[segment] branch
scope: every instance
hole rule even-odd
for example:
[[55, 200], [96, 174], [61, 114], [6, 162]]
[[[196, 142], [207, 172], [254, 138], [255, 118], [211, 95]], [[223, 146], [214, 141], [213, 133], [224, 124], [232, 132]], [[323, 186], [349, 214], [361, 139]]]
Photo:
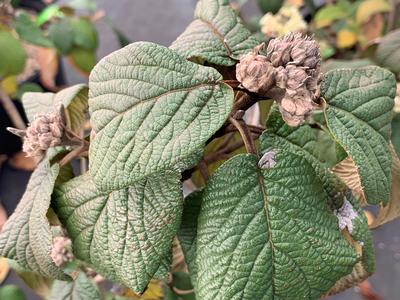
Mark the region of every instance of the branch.
[[11, 120], [13, 124], [17, 129], [24, 130], [26, 129], [26, 125], [24, 121], [13, 103], [9, 96], [1, 89], [0, 90], [0, 100], [2, 104], [5, 111]]
[[76, 148], [70, 152], [61, 159], [59, 163], [60, 167], [62, 167], [66, 165], [76, 158], [87, 153], [88, 149], [87, 145], [84, 144]]
[[239, 132], [242, 138], [247, 152], [250, 153], [255, 154], [257, 153], [251, 133], [245, 122], [241, 119], [242, 120], [237, 120], [231, 117], [230, 116], [229, 120], [237, 129]]

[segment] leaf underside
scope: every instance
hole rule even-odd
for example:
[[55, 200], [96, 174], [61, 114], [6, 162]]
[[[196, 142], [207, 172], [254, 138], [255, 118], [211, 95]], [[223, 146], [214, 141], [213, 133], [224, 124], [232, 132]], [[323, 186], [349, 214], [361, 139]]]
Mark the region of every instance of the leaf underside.
[[344, 238], [339, 230], [337, 220], [328, 205], [328, 197], [312, 166], [303, 157], [280, 150], [275, 158], [276, 164], [272, 169], [260, 170], [257, 165], [258, 161], [254, 155], [238, 155], [227, 162], [212, 175], [207, 186], [204, 190], [197, 230], [197, 292], [200, 299], [316, 299], [328, 291], [339, 278], [350, 273], [358, 259], [355, 250]]
[[[179, 227], [183, 205], [180, 176], [171, 172], [164, 173], [139, 181], [130, 187], [110, 192], [101, 192], [95, 185], [89, 173], [77, 177], [61, 186], [56, 192], [56, 198], [54, 202], [54, 208], [61, 221], [66, 228], [72, 240], [74, 252], [77, 258], [83, 260], [92, 265], [100, 273], [110, 279], [121, 283], [127, 286], [137, 293], [141, 293], [155, 274], [165, 262], [166, 257], [171, 254], [172, 241]], [[158, 274], [163, 273], [162, 269]]]
[[85, 119], [88, 106], [88, 87], [84, 84], [76, 84], [57, 93], [45, 93], [29, 92], [24, 94], [22, 98], [23, 106], [29, 122], [33, 121], [35, 115], [41, 113], [46, 113], [54, 110], [60, 103], [66, 108], [67, 126], [72, 130], [78, 133]]
[[65, 280], [70, 279], [62, 270], [55, 265], [50, 256], [52, 245], [52, 236], [50, 226], [46, 216], [50, 204], [53, 187], [59, 172], [59, 167], [56, 163], [52, 167], [47, 159], [43, 159], [32, 174], [26, 190], [22, 198], [15, 211], [8, 220], [4, 226], [0, 236], [0, 255], [16, 261], [20, 267], [26, 270], [35, 272], [45, 277]]
[[245, 27], [237, 14], [230, 5], [228, 0], [200, 0], [197, 5], [195, 12], [195, 19], [187, 28], [173, 43], [170, 48], [174, 50], [185, 58], [192, 59], [200, 59], [216, 65], [232, 66], [236, 63], [240, 56], [249, 52], [259, 43], [256, 38], [252, 36], [250, 31]]
[[93, 128], [95, 135], [90, 148], [90, 169], [95, 182], [104, 190], [111, 190], [128, 186], [134, 182], [152, 174], [165, 170], [181, 171], [196, 164], [203, 150], [205, 142], [220, 128], [227, 118], [231, 110], [233, 99], [233, 90], [222, 82], [222, 77], [216, 70], [189, 62], [169, 49], [152, 43], [138, 42], [117, 51], [100, 61], [91, 74], [89, 84], [90, 88], [89, 103]]
[[328, 128], [335, 139], [346, 151], [358, 168], [361, 182], [367, 202], [371, 204], [388, 203], [391, 187], [391, 156], [389, 144], [390, 130], [396, 85], [395, 79], [392, 73], [379, 67], [367, 67], [361, 69], [353, 70], [347, 69], [335, 70], [327, 73], [321, 86], [321, 95], [325, 98], [327, 105], [325, 109], [325, 114]]

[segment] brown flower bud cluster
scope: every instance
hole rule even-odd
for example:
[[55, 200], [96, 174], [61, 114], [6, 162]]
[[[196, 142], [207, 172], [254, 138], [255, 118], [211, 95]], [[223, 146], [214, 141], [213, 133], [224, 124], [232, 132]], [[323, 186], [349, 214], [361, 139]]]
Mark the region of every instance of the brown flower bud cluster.
[[60, 112], [52, 112], [45, 114], [39, 114], [35, 116], [34, 120], [26, 130], [25, 135], [23, 146], [23, 151], [29, 156], [41, 156], [48, 148], [57, 146], [61, 144], [64, 128], [63, 119]]
[[50, 255], [55, 265], [60, 267], [61, 266], [68, 262], [72, 261], [74, 258], [74, 256], [72, 252], [71, 247], [72, 244], [70, 239], [64, 236], [58, 236], [53, 239], [53, 244]]
[[236, 68], [236, 75], [242, 86], [252, 92], [257, 93], [263, 96], [274, 98], [278, 104], [284, 120], [289, 126], [297, 126], [303, 123], [305, 119], [317, 106], [314, 101], [319, 95], [319, 87], [321, 80], [320, 65], [321, 61], [319, 47], [316, 41], [300, 33], [292, 33], [280, 38], [273, 39], [269, 42], [266, 55], [259, 54], [264, 45], [257, 46], [252, 53], [247, 54], [242, 57]]

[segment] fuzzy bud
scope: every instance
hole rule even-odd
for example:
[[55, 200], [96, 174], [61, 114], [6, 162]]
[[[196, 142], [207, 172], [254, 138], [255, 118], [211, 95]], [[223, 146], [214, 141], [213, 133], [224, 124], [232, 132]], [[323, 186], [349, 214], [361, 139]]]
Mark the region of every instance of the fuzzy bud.
[[310, 77], [307, 73], [305, 69], [302, 67], [298, 67], [294, 65], [287, 65], [285, 69], [287, 75], [286, 88], [292, 90], [296, 90], [302, 87], [303, 87], [306, 82]]
[[283, 66], [290, 62], [291, 58], [290, 55], [292, 47], [292, 45], [291, 41], [286, 41], [279, 38], [275, 38], [269, 42], [267, 49], [267, 57], [274, 67]]
[[278, 101], [278, 106], [284, 120], [288, 125], [293, 127], [298, 126], [304, 123], [306, 119], [315, 108], [316, 106], [313, 101], [311, 93], [307, 89], [303, 87], [302, 89], [296, 91], [292, 90], [287, 90], [287, 91], [283, 98]]
[[64, 130], [64, 123], [60, 112], [52, 112], [45, 114], [37, 114], [33, 121], [27, 129], [25, 135], [23, 147], [23, 151], [29, 156], [39, 156], [43, 154], [48, 148], [57, 146], [61, 144]]
[[299, 65], [313, 69], [319, 66], [321, 60], [319, 46], [317, 42], [310, 37], [304, 36], [300, 34], [295, 34], [296, 37], [293, 43], [293, 46], [291, 50], [291, 57], [294, 65]]
[[275, 77], [276, 71], [275, 69], [265, 56], [258, 54], [264, 45], [263, 44], [255, 48], [253, 52], [245, 55], [241, 58], [239, 63], [236, 67], [236, 77], [247, 90], [258, 93], [263, 93], [269, 90], [275, 83]]
[[50, 255], [55, 265], [59, 267], [66, 263], [67, 262], [71, 261], [75, 258], [74, 257], [71, 250], [71, 241], [69, 238], [62, 236], [58, 236], [53, 239], [53, 244]]

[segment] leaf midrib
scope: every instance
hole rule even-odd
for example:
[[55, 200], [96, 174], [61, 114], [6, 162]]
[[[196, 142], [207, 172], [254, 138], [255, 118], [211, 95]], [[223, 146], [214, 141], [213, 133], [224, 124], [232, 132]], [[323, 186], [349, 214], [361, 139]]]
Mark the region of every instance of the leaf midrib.
[[225, 36], [209, 21], [199, 18], [198, 20], [202, 22], [211, 29], [212, 32], [216, 35], [227, 52], [227, 56], [232, 59], [235, 60], [232, 56], [233, 55], [233, 51], [225, 40]]
[[266, 229], [268, 233], [268, 243], [270, 244], [271, 250], [271, 269], [272, 277], [271, 275], [272, 296], [272, 300], [275, 298], [275, 246], [272, 239], [271, 220], [270, 222], [269, 207], [268, 209], [269, 204], [268, 197], [266, 191], [266, 189], [264, 183], [264, 177], [260, 169], [256, 166], [257, 177], [258, 183], [263, 199], [264, 204], [263, 206], [264, 214], [266, 219], [267, 227]]

